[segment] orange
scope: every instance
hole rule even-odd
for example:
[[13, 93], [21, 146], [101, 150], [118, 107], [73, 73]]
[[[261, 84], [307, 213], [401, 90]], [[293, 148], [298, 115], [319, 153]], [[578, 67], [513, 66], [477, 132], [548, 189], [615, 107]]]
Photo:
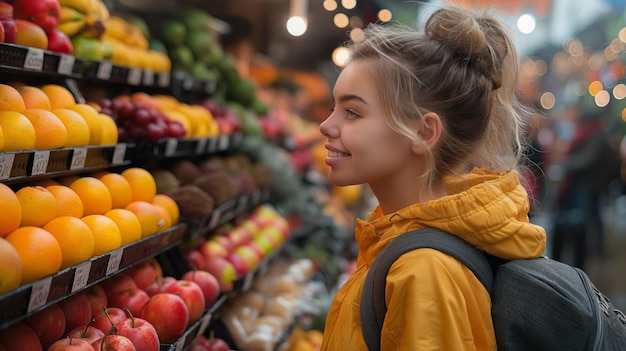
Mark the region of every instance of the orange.
[[118, 141], [118, 128], [116, 123], [111, 116], [107, 115], [108, 114], [99, 113], [100, 119], [101, 117], [102, 135], [100, 145], [116, 145]]
[[152, 174], [145, 169], [137, 167], [132, 167], [122, 171], [121, 175], [128, 180], [132, 190], [132, 201], [141, 201], [152, 202], [156, 193], [156, 182]]
[[174, 224], [178, 223], [180, 212], [179, 207], [175, 200], [169, 196], [164, 194], [156, 194], [152, 202], [154, 204], [162, 207], [167, 210], [173, 225]]
[[25, 110], [25, 104], [23, 99], [21, 95], [16, 88], [10, 85], [6, 84], [0, 84], [0, 111], [12, 111], [21, 112]]
[[19, 226], [31, 226], [42, 227], [49, 221], [56, 217], [57, 209], [57, 204], [54, 195], [44, 187], [40, 186], [24, 186], [15, 192], [20, 204], [22, 213], [22, 219]]
[[4, 147], [4, 132], [3, 134], [2, 129], [0, 126], [0, 149], [1, 151]]
[[52, 110], [62, 108], [70, 108], [76, 104], [76, 100], [70, 90], [60, 85], [56, 84], [47, 84], [40, 87], [40, 88], [48, 97], [50, 101]]
[[120, 174], [111, 172], [103, 172], [101, 173], [94, 174], [94, 176], [104, 183], [109, 190], [112, 198], [112, 208], [123, 208], [132, 201], [132, 191], [130, 183]]
[[104, 215], [98, 214], [84, 216], [82, 219], [91, 229], [94, 237], [95, 244], [93, 256], [98, 256], [121, 247], [122, 240], [120, 231], [115, 222], [110, 218]]
[[18, 197], [12, 189], [3, 183], [0, 183], [0, 237], [4, 237], [14, 230], [18, 228], [21, 222], [22, 216], [22, 209]]
[[71, 183], [70, 188], [76, 192], [81, 199], [83, 204], [85, 216], [94, 214], [98, 214], [102, 215], [111, 209], [112, 209], [112, 197], [110, 192], [106, 185], [101, 181], [94, 177], [85, 176], [77, 179]]
[[22, 275], [22, 268], [19, 254], [15, 248], [4, 238], [0, 238], [0, 295], [17, 288], [21, 285]]
[[130, 97], [131, 101], [137, 103], [139, 103], [146, 107], [153, 109], [160, 110], [161, 105], [158, 100], [155, 99], [155, 98], [148, 94], [144, 92], [134, 92]]
[[80, 114], [84, 119], [88, 125], [90, 130], [90, 136], [89, 145], [100, 145], [102, 139], [103, 129], [102, 124], [102, 119], [99, 115], [99, 112], [95, 108], [88, 104], [84, 103], [79, 103], [71, 107], [71, 109]]
[[36, 135], [34, 126], [26, 116], [19, 112], [11, 111], [0, 111], [0, 128], [2, 128], [4, 136], [4, 147], [1, 151], [19, 151], [32, 150], [35, 146]]
[[67, 216], [71, 216], [79, 218], [83, 217], [84, 213], [84, 207], [81, 199], [76, 192], [66, 185], [54, 184], [46, 186], [46, 189], [55, 197], [57, 205], [56, 217]]
[[58, 117], [48, 110], [36, 108], [29, 109], [26, 109], [23, 113], [31, 122], [35, 130], [35, 149], [51, 149], [64, 147], [66, 145], [68, 137], [66, 127]]
[[29, 21], [15, 18], [14, 21], [17, 29], [15, 43], [19, 45], [43, 49], [47, 49], [48, 45], [48, 38], [46, 32], [39, 26]]
[[156, 206], [151, 203], [143, 201], [133, 201], [124, 208], [132, 212], [138, 217], [142, 230], [142, 238], [152, 235], [164, 229], [166, 225], [166, 221], [163, 217], [163, 213]]
[[62, 260], [61, 269], [73, 266], [85, 261], [92, 257], [95, 247], [95, 240], [90, 227], [83, 221], [79, 218], [71, 216], [62, 216], [54, 219], [47, 223], [43, 228], [54, 236], [61, 248], [62, 254]]
[[42, 228], [30, 226], [25, 226], [17, 229], [8, 235], [6, 239], [16, 250], [20, 258], [22, 269], [22, 284], [26, 284], [55, 273], [60, 270], [62, 262], [62, 251], [60, 245], [52, 234]]
[[69, 147], [84, 146], [89, 144], [90, 140], [90, 128], [86, 121], [79, 113], [68, 108], [58, 108], [51, 111], [53, 112], [65, 126], [67, 133], [67, 141], [66, 146]]
[[140, 240], [142, 237], [142, 230], [141, 225], [137, 216], [132, 212], [128, 210], [121, 208], [115, 208], [105, 213], [105, 216], [113, 220], [119, 228], [121, 236], [121, 245], [123, 246], [136, 241]]
[[51, 104], [50, 100], [44, 91], [34, 86], [25, 85], [17, 88], [18, 91], [21, 95], [24, 101], [26, 109], [36, 108], [48, 110], [51, 110]]
[[170, 215], [168, 211], [163, 207], [156, 205], [153, 204], [155, 208], [159, 211], [161, 216], [163, 219], [164, 223], [160, 230], [164, 230], [170, 228], [172, 225], [172, 220]]

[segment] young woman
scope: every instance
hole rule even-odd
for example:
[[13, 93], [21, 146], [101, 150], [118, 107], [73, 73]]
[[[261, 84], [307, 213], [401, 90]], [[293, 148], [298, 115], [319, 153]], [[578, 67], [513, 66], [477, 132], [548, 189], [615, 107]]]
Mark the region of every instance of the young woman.
[[[487, 253], [506, 259], [533, 258], [540, 256], [545, 248], [545, 231], [528, 221], [529, 199], [516, 170], [523, 154], [523, 118], [515, 98], [518, 63], [517, 53], [505, 26], [496, 19], [454, 7], [444, 7], [433, 13], [426, 23], [423, 32], [395, 26], [371, 25], [365, 32], [365, 39], [351, 45], [351, 59], [339, 76], [333, 91], [334, 109], [319, 128], [327, 140], [329, 176], [334, 185], [369, 184], [380, 205], [364, 220], [357, 220], [355, 234], [360, 249], [357, 261], [357, 269], [337, 293], [329, 310], [325, 326], [323, 350], [367, 350], [361, 329], [359, 309], [363, 283], [369, 267], [379, 252], [395, 237], [405, 232], [426, 227], [440, 228], [462, 238]], [[432, 249], [417, 249], [402, 255], [391, 267], [386, 282], [387, 312], [381, 334], [381, 350], [493, 350], [497, 349], [490, 311], [490, 296], [468, 268], [452, 257]]]

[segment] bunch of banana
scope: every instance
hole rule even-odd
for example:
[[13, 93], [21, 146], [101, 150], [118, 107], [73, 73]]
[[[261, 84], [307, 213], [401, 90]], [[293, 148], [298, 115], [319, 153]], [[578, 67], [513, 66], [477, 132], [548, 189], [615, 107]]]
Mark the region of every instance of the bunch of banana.
[[109, 11], [105, 4], [100, 0], [59, 0], [61, 7], [60, 20], [56, 28], [70, 37], [80, 36], [98, 38], [105, 32], [105, 24], [110, 15]]
[[120, 16], [112, 15], [107, 20], [105, 23], [105, 32], [103, 35], [106, 37], [115, 39], [122, 42], [131, 47], [146, 50], [148, 49], [148, 40], [139, 28]]

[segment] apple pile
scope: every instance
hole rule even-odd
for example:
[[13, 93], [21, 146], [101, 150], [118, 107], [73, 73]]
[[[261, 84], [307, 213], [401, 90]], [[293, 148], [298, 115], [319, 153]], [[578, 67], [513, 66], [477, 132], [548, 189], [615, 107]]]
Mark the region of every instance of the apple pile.
[[188, 351], [232, 351], [231, 347], [228, 344], [225, 340], [214, 336], [207, 337], [203, 335], [198, 335], [190, 344]]
[[271, 205], [264, 204], [257, 207], [248, 214], [240, 217], [231, 223], [226, 223], [215, 229], [213, 235], [202, 241], [195, 248], [187, 250], [184, 254], [189, 267], [209, 272], [217, 278], [222, 292], [228, 292], [232, 290], [235, 281], [244, 276], [258, 265], [264, 257], [278, 249], [282, 244], [290, 238], [290, 229], [286, 219], [275, 210]]

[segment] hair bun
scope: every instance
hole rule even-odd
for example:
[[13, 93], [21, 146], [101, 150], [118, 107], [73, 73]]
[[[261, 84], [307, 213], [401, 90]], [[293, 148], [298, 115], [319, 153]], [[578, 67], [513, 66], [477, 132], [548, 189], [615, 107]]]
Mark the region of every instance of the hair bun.
[[438, 9], [434, 14], [432, 14], [425, 26], [425, 33], [432, 38], [456, 53], [463, 56], [474, 57], [484, 52], [487, 46], [487, 39], [478, 21], [469, 12], [455, 8]]

